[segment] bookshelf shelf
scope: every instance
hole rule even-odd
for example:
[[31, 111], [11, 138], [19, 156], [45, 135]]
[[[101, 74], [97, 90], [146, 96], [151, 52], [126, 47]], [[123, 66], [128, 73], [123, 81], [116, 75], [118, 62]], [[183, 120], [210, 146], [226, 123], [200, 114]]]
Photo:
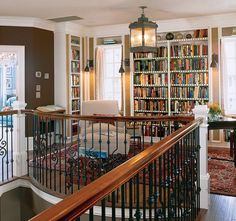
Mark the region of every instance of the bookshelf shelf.
[[[138, 116], [142, 115], [171, 114], [189, 114], [196, 103], [205, 104], [209, 99], [209, 86], [208, 77], [209, 73], [208, 54], [208, 29], [202, 29], [182, 32], [184, 37], [191, 33], [192, 38], [188, 38], [158, 41], [158, 47], [156, 53], [133, 53], [133, 66], [132, 87], [133, 100], [131, 104], [133, 110], [133, 114]], [[165, 33], [163, 33], [161, 38], [165, 37]]]
[[[80, 110], [81, 90], [81, 40], [79, 36], [69, 35], [67, 35], [67, 53], [68, 61], [67, 65], [68, 75], [68, 98], [67, 113], [72, 114], [80, 114]], [[69, 128], [70, 133], [71, 131], [71, 135], [76, 135], [78, 131], [78, 127], [77, 123], [72, 123], [72, 124]]]

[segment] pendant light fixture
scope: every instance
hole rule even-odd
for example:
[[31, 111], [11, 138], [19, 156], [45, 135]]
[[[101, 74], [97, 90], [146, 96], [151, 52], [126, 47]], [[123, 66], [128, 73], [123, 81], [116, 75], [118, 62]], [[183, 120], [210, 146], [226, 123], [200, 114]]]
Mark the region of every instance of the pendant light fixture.
[[156, 52], [157, 49], [156, 44], [156, 33], [158, 25], [155, 22], [149, 21], [147, 17], [145, 17], [144, 10], [144, 9], [148, 7], [145, 6], [141, 6], [140, 8], [142, 9], [142, 13], [140, 18], [138, 18], [138, 21], [134, 22], [129, 25], [130, 31], [130, 51], [133, 52]]

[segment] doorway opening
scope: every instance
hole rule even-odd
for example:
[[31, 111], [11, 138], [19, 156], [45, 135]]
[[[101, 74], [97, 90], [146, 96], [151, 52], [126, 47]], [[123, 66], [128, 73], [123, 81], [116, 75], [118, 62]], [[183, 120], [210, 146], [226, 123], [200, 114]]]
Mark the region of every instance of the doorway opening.
[[13, 46], [1, 45], [0, 48], [0, 110], [4, 110], [11, 107], [12, 103], [16, 100], [18, 100], [22, 102], [25, 102], [25, 47], [23, 46]]

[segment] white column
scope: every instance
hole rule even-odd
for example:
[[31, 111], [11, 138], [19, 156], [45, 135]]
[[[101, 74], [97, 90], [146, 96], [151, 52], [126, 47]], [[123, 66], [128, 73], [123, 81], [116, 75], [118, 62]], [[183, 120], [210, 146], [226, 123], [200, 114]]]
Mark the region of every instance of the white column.
[[25, 175], [27, 172], [27, 156], [25, 140], [25, 114], [21, 114], [21, 110], [24, 110], [27, 104], [23, 102], [19, 101], [14, 101], [12, 106], [14, 110], [18, 110], [18, 114], [13, 115], [13, 143], [14, 147], [13, 152], [13, 175], [18, 177], [21, 176]]
[[194, 116], [195, 114], [195, 119], [202, 117], [204, 120], [200, 127], [199, 135], [200, 139], [200, 185], [201, 189], [200, 196], [200, 207], [204, 209], [208, 209], [209, 207], [210, 200], [209, 199], [210, 196], [209, 191], [209, 179], [210, 177], [208, 171], [208, 113], [208, 109], [207, 105], [196, 105], [194, 109], [193, 110]]

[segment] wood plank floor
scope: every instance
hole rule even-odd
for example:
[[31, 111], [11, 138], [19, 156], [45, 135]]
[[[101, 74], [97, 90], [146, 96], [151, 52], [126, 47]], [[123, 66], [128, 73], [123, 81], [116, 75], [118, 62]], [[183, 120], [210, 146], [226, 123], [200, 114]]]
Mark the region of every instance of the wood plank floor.
[[200, 221], [236, 221], [236, 197], [227, 196], [212, 194], [210, 194], [210, 206], [208, 211], [203, 215], [201, 217], [199, 220]]

